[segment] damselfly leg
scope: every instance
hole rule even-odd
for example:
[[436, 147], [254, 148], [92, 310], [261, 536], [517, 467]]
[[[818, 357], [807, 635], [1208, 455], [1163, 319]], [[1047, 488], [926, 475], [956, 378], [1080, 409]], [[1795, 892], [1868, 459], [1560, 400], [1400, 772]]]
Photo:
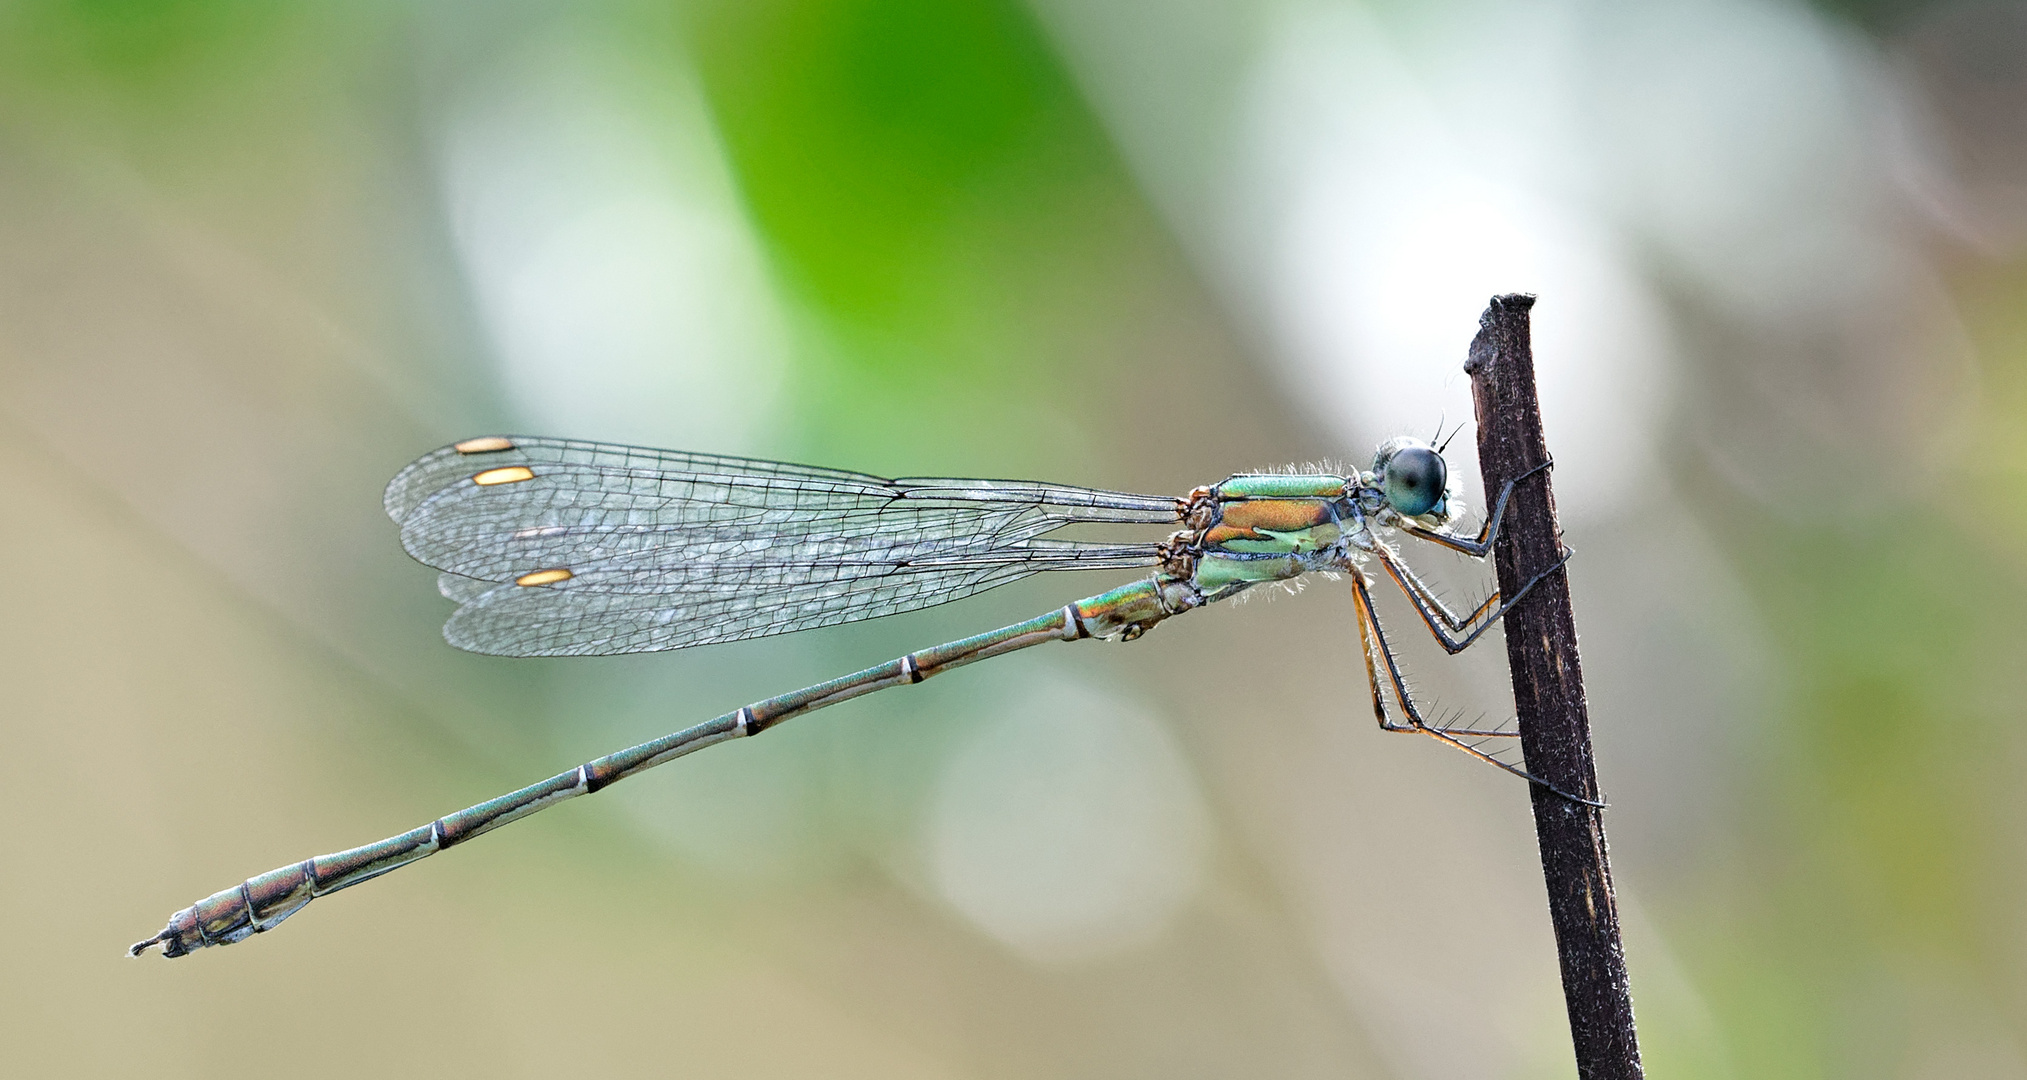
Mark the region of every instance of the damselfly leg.
[[1468, 615], [1460, 617], [1451, 611], [1427, 584], [1423, 582], [1395, 551], [1383, 543], [1376, 543], [1372, 552], [1406, 596], [1438, 642], [1452, 655], [1469, 647], [1505, 609], [1500, 603], [1500, 594], [1496, 589]]
[[[1369, 587], [1361, 574], [1351, 574], [1351, 580], [1375, 716], [1382, 731], [1422, 733], [1572, 801], [1601, 808], [1602, 802], [1573, 794], [1501, 758], [1483, 748], [1489, 740], [1518, 738], [1518, 730], [1452, 727], [1428, 722], [1415, 702], [1394, 651], [1387, 640], [1375, 608]], [[1501, 604], [1478, 629], [1481, 633], [1530, 591], [1538, 582], [1566, 567], [1568, 554], [1552, 568], [1530, 580], [1511, 600]], [[1394, 719], [1386, 705], [1389, 692], [1401, 717]], [[1429, 627], [1443, 641], [1443, 633], [1432, 620]]]
[[[1409, 600], [1433, 636], [1451, 656], [1469, 647], [1513, 605], [1500, 603], [1501, 595], [1497, 589], [1466, 616], [1456, 615], [1395, 551], [1383, 542], [1376, 542], [1371, 550]], [[1421, 529], [1414, 534], [1482, 559], [1487, 553], [1515, 484], [1549, 468], [1552, 463], [1544, 463], [1503, 486], [1494, 510], [1475, 540], [1466, 540], [1444, 532]], [[1563, 557], [1548, 573], [1560, 568], [1574, 554], [1565, 546]], [[1513, 600], [1517, 600], [1548, 572], [1525, 584]]]
[[[1491, 751], [1484, 749], [1491, 740], [1518, 738], [1518, 730], [1506, 727], [1463, 727], [1429, 722], [1416, 704], [1373, 605], [1370, 589], [1362, 574], [1353, 574], [1354, 591], [1375, 714], [1382, 730], [1425, 734], [1581, 804], [1600, 805], [1594, 800], [1572, 795], [1496, 755], [1511, 746]], [[1526, 582], [1510, 599], [1495, 591], [1466, 615], [1454, 613], [1392, 548], [1380, 541], [1369, 548], [1444, 651], [1454, 655], [1471, 646], [1543, 579], [1562, 570], [1574, 553], [1566, 548], [1556, 564]], [[1504, 484], [1492, 511], [1474, 539], [1402, 522], [1404, 531], [1479, 559], [1488, 554], [1515, 485], [1551, 467], [1549, 461]], [[1387, 696], [1393, 697], [1400, 719], [1389, 714]]]

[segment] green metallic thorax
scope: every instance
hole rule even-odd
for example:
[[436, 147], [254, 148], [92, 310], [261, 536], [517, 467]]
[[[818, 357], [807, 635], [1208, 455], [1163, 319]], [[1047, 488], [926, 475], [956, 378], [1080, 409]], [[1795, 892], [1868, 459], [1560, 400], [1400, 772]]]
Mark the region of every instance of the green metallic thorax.
[[1192, 582], [1209, 602], [1257, 583], [1290, 579], [1312, 570], [1328, 568], [1347, 535], [1362, 528], [1361, 518], [1346, 496], [1347, 479], [1341, 476], [1321, 475], [1256, 474], [1234, 476], [1215, 487], [1216, 517], [1202, 535], [1200, 555]]

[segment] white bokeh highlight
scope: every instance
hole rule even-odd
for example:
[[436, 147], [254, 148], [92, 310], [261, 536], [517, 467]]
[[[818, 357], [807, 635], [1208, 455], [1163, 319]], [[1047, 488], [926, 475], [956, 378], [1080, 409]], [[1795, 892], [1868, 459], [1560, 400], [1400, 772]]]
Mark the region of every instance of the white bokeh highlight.
[[[1468, 385], [1458, 370], [1478, 314], [1493, 293], [1536, 291], [1536, 354], [1546, 421], [1558, 458], [1558, 506], [1569, 520], [1611, 515], [1659, 478], [1652, 466], [1675, 393], [1676, 332], [1654, 282], [1747, 326], [1800, 310], [1832, 318], [1899, 305], [1921, 263], [1894, 228], [1890, 151], [1878, 118], [1894, 112], [1892, 89], [1861, 37], [1798, 5], [1752, 0], [1663, 0], [1643, 5], [1445, 0], [1407, 6], [1307, 0], [1255, 4], [1229, 0], [1032, 0], [1136, 174], [1236, 316], [1253, 326], [1296, 403], [1339, 445], [1318, 451], [1362, 459], [1375, 439], [1470, 416]], [[1459, 439], [1456, 466], [1473, 468], [1468, 440]]]
[[932, 888], [970, 923], [1035, 963], [1072, 963], [1114, 954], [1159, 938], [1196, 893], [1204, 873], [1208, 818], [1190, 769], [1160, 719], [1143, 705], [1107, 690], [1058, 677], [1004, 694], [948, 757], [936, 782], [926, 819], [922, 850]]
[[651, 81], [633, 73], [621, 54], [583, 42], [558, 41], [539, 52], [516, 56], [464, 86], [446, 113], [438, 146], [441, 182], [456, 247], [515, 410], [531, 429], [568, 436], [724, 451], [757, 449], [783, 385], [788, 338], [759, 243], [745, 218], [708, 113], [695, 85], [660, 69]]
[[[1227, 191], [1230, 220], [1240, 225], [1228, 243], [1255, 289], [1246, 302], [1265, 319], [1293, 381], [1325, 392], [1290, 395], [1315, 406], [1317, 419], [1355, 453], [1379, 436], [1430, 433], [1440, 418], [1468, 419], [1472, 407], [1460, 363], [1488, 297], [1505, 292], [1538, 292], [1536, 358], [1546, 423], [1558, 450], [1558, 504], [1574, 515], [1607, 510], [1633, 496], [1652, 471], [1652, 439], [1664, 403], [1669, 331], [1663, 313], [1607, 227], [1511, 163], [1470, 125], [1446, 123], [1443, 90], [1397, 55], [1386, 33], [1351, 6], [1292, 8], [1273, 29], [1256, 64], [1242, 114], [1244, 162]], [[1475, 448], [1466, 437], [1449, 450], [1461, 494], [1475, 501]]]

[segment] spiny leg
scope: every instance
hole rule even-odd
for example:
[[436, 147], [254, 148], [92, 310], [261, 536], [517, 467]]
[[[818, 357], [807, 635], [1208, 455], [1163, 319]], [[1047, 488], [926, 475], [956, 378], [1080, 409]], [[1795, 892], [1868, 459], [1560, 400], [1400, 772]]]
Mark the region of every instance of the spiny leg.
[[[1385, 639], [1369, 590], [1360, 574], [1354, 573], [1355, 599], [1358, 608], [1361, 639], [1365, 652], [1370, 687], [1376, 717], [1383, 730], [1402, 732], [1421, 732], [1452, 742], [1437, 733], [1478, 738], [1509, 738], [1517, 736], [1517, 731], [1501, 729], [1465, 729], [1427, 725], [1414, 702], [1398, 663]], [[1390, 686], [1407, 722], [1396, 721], [1387, 714], [1384, 691]], [[1490, 758], [1470, 746], [1460, 746], [1467, 751], [1510, 770], [1510, 765]]]
[[1470, 613], [1461, 617], [1451, 611], [1435, 592], [1401, 559], [1399, 553], [1381, 543], [1375, 545], [1375, 552], [1390, 575], [1408, 597], [1433, 632], [1439, 624], [1452, 634], [1463, 634], [1476, 625], [1499, 601], [1500, 595], [1497, 589]]
[[1501, 594], [1496, 590], [1468, 616], [1461, 619], [1449, 610], [1425, 583], [1385, 543], [1376, 543], [1372, 549], [1390, 576], [1406, 595], [1432, 634], [1447, 652], [1454, 655], [1469, 647], [1543, 579], [1563, 568], [1575, 553], [1565, 546], [1563, 557], [1554, 565], [1526, 582], [1510, 600], [1500, 604]]
[[[1478, 748], [1486, 738], [1517, 738], [1518, 731], [1446, 728], [1428, 725], [1415, 704], [1381, 626], [1363, 575], [1355, 572], [1351, 577], [1375, 714], [1382, 731], [1422, 733], [1578, 804], [1602, 808], [1603, 803], [1574, 794]], [[1389, 718], [1383, 688], [1390, 688], [1404, 721]]]
[[1439, 529], [1430, 529], [1403, 518], [1398, 525], [1403, 531], [1422, 539], [1445, 546], [1475, 558], [1482, 558], [1489, 552], [1512, 491], [1519, 482], [1550, 468], [1553, 464], [1552, 458], [1504, 484], [1492, 510], [1476, 537], [1468, 539]]

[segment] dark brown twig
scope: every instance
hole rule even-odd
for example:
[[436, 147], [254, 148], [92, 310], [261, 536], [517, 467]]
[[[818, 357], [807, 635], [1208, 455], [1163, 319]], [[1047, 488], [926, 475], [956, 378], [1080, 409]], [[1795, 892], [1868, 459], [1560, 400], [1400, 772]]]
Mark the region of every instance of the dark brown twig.
[[[1583, 1080], [1636, 1080], [1643, 1077], [1601, 811], [1536, 784], [1530, 790], [1579, 1076]], [[1559, 572], [1543, 580], [1503, 618], [1526, 769], [1555, 787], [1597, 799], [1598, 791], [1567, 576]], [[1464, 368], [1472, 377], [1481, 470], [1489, 507], [1507, 479], [1521, 477], [1548, 459], [1536, 393], [1530, 338], [1531, 295], [1496, 296], [1484, 314]], [[1523, 480], [1514, 490], [1494, 550], [1498, 579], [1507, 596], [1563, 558], [1549, 469]]]

